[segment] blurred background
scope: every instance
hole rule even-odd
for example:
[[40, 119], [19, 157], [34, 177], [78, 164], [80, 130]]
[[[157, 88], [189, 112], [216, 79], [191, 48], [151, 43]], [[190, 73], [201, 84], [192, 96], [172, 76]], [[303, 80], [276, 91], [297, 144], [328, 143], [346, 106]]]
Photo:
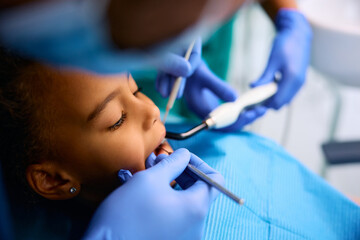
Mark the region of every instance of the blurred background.
[[[360, 0], [298, 0], [299, 7], [307, 17], [311, 23], [314, 33], [311, 65], [305, 85], [290, 105], [277, 112], [270, 111], [262, 118], [247, 128], [252, 131], [272, 139], [280, 144], [312, 171], [322, 176], [334, 187], [348, 196], [360, 197], [360, 156], [357, 163], [352, 163], [331, 165], [327, 164], [321, 144], [331, 141], [360, 141]], [[264, 12], [257, 4], [250, 3], [239, 12], [234, 20], [230, 64], [230, 69], [227, 75], [227, 79], [240, 93], [247, 90], [249, 83], [257, 79], [265, 68], [275, 30], [270, 20]]]

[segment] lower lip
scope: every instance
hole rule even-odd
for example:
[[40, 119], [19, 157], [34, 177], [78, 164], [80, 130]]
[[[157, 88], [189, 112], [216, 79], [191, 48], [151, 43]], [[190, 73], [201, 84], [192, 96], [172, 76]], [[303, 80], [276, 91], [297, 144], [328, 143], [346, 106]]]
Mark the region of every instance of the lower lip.
[[162, 146], [164, 142], [166, 133], [165, 128], [164, 127], [164, 130], [159, 141], [158, 142], [157, 146], [155, 150], [155, 152], [156, 152], [161, 149], [162, 149]]

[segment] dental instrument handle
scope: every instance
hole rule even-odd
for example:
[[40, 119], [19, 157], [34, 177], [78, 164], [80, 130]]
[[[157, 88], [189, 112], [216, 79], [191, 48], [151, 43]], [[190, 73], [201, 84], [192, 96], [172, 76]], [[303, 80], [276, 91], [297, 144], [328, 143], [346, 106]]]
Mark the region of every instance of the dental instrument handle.
[[[162, 122], [165, 124], [165, 122], [170, 110], [173, 106], [179, 91], [181, 85], [182, 77], [179, 77], [176, 79], [169, 97], [169, 99], [166, 107], [166, 111], [163, 118]], [[195, 43], [195, 39], [189, 46], [189, 48], [188, 48], [184, 58], [188, 61], [189, 59]]]
[[209, 117], [204, 121], [208, 124], [208, 128], [222, 128], [228, 126], [232, 124], [237, 120], [239, 115], [244, 109], [261, 103], [268, 99], [276, 93], [278, 88], [276, 82], [270, 82], [270, 83], [259, 86], [252, 89], [241, 96], [237, 100], [233, 102], [228, 102], [221, 105], [215, 109], [211, 113], [210, 111]]
[[166, 138], [169, 139], [180, 140], [184, 140], [196, 134], [204, 129], [215, 128], [220, 128], [228, 126], [234, 123], [237, 119], [240, 113], [246, 108], [260, 103], [268, 99], [276, 93], [277, 89], [277, 84], [274, 82], [268, 84], [256, 87], [237, 99], [235, 102], [230, 102], [224, 103], [212, 111], [209, 115], [202, 123], [191, 129], [185, 132], [181, 133], [166, 132]]
[[197, 176], [199, 178], [211, 186], [215, 188], [227, 196], [240, 205], [243, 205], [245, 201], [244, 199], [240, 198], [213, 180], [204, 173], [191, 164], [188, 164], [187, 169]]
[[213, 110], [205, 120], [199, 125], [183, 133], [166, 132], [166, 138], [178, 140], [183, 140], [193, 136], [204, 129], [219, 128], [226, 127], [236, 122], [241, 112], [245, 109], [261, 103], [267, 100], [274, 95], [275, 95], [278, 89], [277, 83], [281, 80], [282, 76], [280, 72], [276, 72], [274, 76], [274, 81], [267, 84], [261, 85], [254, 88], [239, 97], [236, 101], [224, 103]]

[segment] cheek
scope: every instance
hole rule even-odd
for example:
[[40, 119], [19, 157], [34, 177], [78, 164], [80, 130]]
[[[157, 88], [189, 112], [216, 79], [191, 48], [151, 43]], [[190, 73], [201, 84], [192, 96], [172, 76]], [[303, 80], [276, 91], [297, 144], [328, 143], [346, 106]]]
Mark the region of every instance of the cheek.
[[129, 170], [133, 173], [140, 171], [145, 169], [145, 154], [143, 138], [139, 136], [131, 134], [126, 135], [126, 138], [119, 132], [108, 138], [104, 141], [102, 141], [101, 147], [99, 146], [96, 147], [96, 154], [98, 157], [98, 161], [102, 163], [100, 164], [110, 172], [116, 172], [120, 169], [125, 169]]
[[91, 184], [97, 182], [110, 183], [116, 181], [116, 175], [118, 170], [123, 169], [129, 170], [134, 173], [145, 169], [144, 145], [141, 137], [132, 135], [128, 136], [127, 138], [116, 136], [116, 134], [112, 134], [111, 136], [96, 138], [89, 137], [81, 139], [76, 139], [79, 141], [69, 141], [62, 146], [62, 163], [67, 169], [83, 183]]

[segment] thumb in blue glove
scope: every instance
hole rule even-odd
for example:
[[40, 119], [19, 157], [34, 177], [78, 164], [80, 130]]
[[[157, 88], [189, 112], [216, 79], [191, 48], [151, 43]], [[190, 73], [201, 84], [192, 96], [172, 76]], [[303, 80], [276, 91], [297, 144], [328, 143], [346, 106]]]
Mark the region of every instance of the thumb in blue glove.
[[193, 74], [194, 70], [198, 67], [201, 59], [201, 49], [202, 47], [201, 38], [198, 38], [195, 43], [188, 62], [184, 57], [185, 53], [188, 49], [183, 49], [180, 54], [168, 53], [164, 58], [161, 64], [159, 64], [159, 71], [156, 82], [156, 89], [164, 98], [169, 96], [176, 78], [180, 76], [184, 78], [181, 83], [181, 85], [178, 94], [178, 98], [182, 97], [187, 77]]
[[181, 175], [189, 162], [191, 161], [210, 177], [219, 182], [223, 182], [223, 177], [217, 172], [205, 164], [200, 159], [193, 156], [185, 149], [179, 149], [169, 156], [165, 157], [163, 155], [161, 161], [152, 158], [154, 163], [158, 162], [156, 165], [146, 170], [136, 173], [122, 186], [117, 189], [106, 198], [101, 204], [94, 215], [84, 239], [178, 239], [200, 239], [203, 233], [203, 224], [210, 205], [218, 194], [216, 190], [212, 190], [209, 186], [201, 181], [197, 181], [185, 190], [177, 191], [170, 186], [170, 182]]
[[273, 81], [276, 72], [281, 72], [282, 78], [278, 84], [278, 91], [274, 96], [264, 103], [264, 106], [275, 109], [279, 109], [285, 104], [289, 103], [304, 83], [306, 75], [306, 71], [309, 63], [310, 52], [311, 48], [312, 32], [308, 22], [302, 14], [296, 10], [282, 9], [277, 14], [275, 22], [277, 32], [267, 66], [261, 77], [255, 82], [251, 84], [251, 87], [255, 87]]

